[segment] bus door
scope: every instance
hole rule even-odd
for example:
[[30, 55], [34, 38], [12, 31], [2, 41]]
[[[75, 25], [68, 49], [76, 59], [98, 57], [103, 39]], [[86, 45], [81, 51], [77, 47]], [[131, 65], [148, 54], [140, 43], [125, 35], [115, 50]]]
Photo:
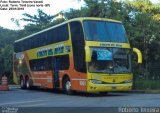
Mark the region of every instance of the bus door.
[[54, 62], [53, 76], [53, 84], [54, 88], [59, 88], [59, 74], [60, 64], [60, 60], [56, 57], [55, 57], [53, 62]]

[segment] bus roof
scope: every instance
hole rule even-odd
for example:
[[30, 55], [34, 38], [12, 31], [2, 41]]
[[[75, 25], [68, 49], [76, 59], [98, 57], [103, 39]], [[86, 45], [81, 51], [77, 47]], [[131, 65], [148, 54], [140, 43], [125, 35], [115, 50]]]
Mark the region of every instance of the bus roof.
[[74, 21], [78, 21], [89, 20], [94, 20], [105, 21], [112, 22], [121, 23], [123, 22], [111, 19], [102, 18], [90, 17], [81, 17], [79, 18], [75, 18], [64, 22], [56, 25], [48, 28], [40, 31], [36, 33], [30, 35], [22, 38], [15, 41], [15, 43], [18, 42], [22, 41], [26, 39], [31, 38], [31, 37], [39, 34], [52, 29], [67, 23]]

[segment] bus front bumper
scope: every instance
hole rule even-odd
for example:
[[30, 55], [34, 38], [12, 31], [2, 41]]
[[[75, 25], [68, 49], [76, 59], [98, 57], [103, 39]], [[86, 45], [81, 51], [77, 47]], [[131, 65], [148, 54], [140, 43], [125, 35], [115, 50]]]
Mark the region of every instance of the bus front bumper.
[[88, 92], [100, 92], [115, 91], [128, 91], [132, 89], [132, 83], [128, 83], [118, 84], [97, 84], [89, 83], [87, 89]]

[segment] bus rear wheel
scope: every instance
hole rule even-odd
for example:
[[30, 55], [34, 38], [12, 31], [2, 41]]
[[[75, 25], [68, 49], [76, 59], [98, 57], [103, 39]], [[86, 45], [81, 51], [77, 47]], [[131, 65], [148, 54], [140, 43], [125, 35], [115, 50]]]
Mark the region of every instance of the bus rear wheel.
[[65, 92], [67, 95], [71, 95], [72, 93], [71, 87], [71, 83], [69, 78], [66, 78], [64, 82], [64, 88]]
[[31, 89], [31, 87], [29, 77], [26, 77], [25, 84], [25, 85], [27, 89]]
[[20, 85], [21, 89], [25, 89], [25, 86], [23, 77], [20, 77]]

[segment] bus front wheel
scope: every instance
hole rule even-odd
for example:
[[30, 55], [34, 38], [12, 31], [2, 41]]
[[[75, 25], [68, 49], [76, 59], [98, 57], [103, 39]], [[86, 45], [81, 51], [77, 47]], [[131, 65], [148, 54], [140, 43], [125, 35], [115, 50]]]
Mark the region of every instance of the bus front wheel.
[[64, 88], [65, 92], [67, 95], [71, 95], [72, 93], [71, 87], [71, 83], [69, 78], [66, 78], [64, 84]]

